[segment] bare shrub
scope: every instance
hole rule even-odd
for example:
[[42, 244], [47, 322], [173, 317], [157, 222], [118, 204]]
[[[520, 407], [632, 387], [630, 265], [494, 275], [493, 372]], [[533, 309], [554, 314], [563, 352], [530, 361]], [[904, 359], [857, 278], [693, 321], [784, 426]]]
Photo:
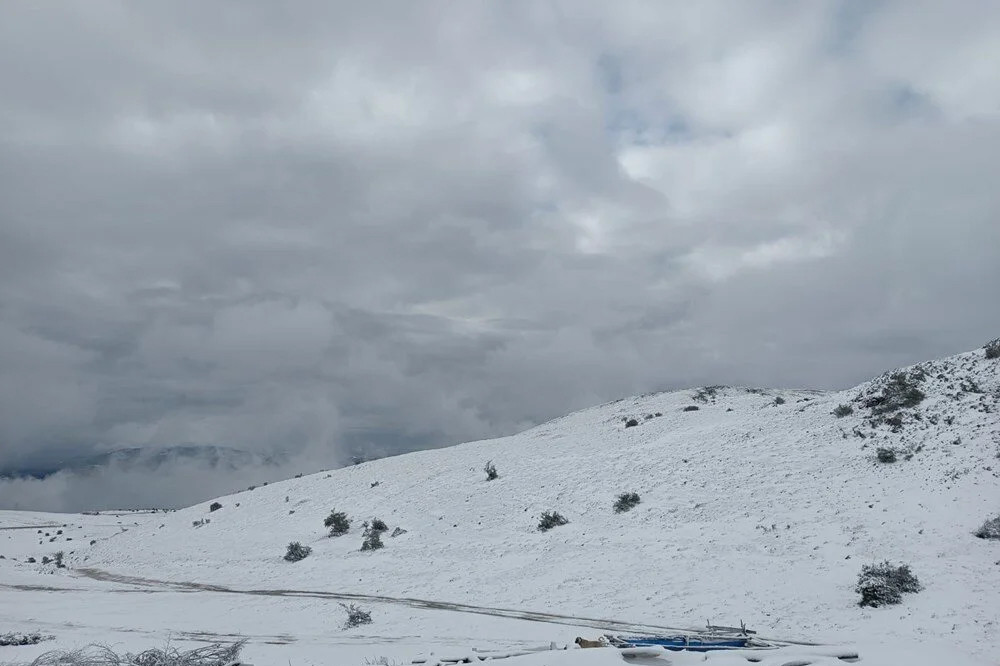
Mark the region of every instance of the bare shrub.
[[487, 481], [496, 480], [499, 476], [496, 467], [491, 460], [486, 463], [484, 470], [486, 474]]
[[242, 640], [228, 645], [214, 644], [186, 651], [182, 651], [169, 646], [162, 649], [151, 649], [135, 654], [131, 653], [119, 654], [107, 646], [95, 644], [69, 651], [52, 651], [44, 653], [31, 662], [28, 666], [228, 666], [238, 662], [238, 657], [246, 642]]

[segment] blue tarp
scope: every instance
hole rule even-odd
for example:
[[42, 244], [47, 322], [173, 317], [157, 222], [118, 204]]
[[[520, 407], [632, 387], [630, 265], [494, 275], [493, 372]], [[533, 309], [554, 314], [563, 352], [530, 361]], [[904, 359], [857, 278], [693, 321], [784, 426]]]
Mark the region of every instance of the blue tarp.
[[717, 638], [689, 636], [649, 637], [629, 637], [621, 636], [621, 640], [633, 646], [661, 646], [671, 650], [685, 650], [702, 652], [706, 651], [744, 648], [748, 646], [749, 639], [744, 637], [734, 638]]

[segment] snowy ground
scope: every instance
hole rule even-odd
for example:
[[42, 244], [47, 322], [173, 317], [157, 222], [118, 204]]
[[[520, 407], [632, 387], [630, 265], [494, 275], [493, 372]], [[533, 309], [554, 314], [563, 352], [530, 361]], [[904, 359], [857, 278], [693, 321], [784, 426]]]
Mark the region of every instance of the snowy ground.
[[[26, 661], [45, 649], [102, 640], [133, 650], [174, 642], [251, 639], [244, 656], [256, 664], [360, 664], [379, 657], [405, 664], [422, 654], [471, 654], [473, 649], [518, 650], [598, 636], [611, 620], [677, 628], [743, 621], [766, 637], [855, 646], [864, 664], [995, 664], [1000, 637], [1000, 543], [975, 539], [971, 531], [1000, 509], [1000, 379], [1000, 363], [976, 351], [924, 365], [923, 402], [902, 412], [902, 425], [873, 421], [858, 399], [878, 393], [885, 378], [842, 393], [721, 389], [695, 400], [695, 390], [642, 396], [578, 412], [516, 436], [406, 455], [278, 483], [221, 498], [222, 509], [209, 513], [209, 502], [171, 513], [75, 516], [0, 511], [0, 631], [39, 629], [58, 638], [41, 646], [0, 648], [0, 662]], [[861, 564], [886, 559], [909, 563], [926, 588], [893, 608], [860, 609], [853, 588]], [[511, 659], [511, 665], [624, 663], [616, 650], [571, 650]], [[361, 522], [375, 516], [407, 531], [376, 552], [360, 552]], [[799, 646], [764, 654], [767, 663], [841, 663], [818, 648]], [[374, 624], [344, 631], [343, 594], [374, 595], [359, 602], [372, 611]], [[321, 522], [334, 507], [356, 520], [348, 535], [329, 539]], [[540, 512], [551, 509], [564, 513], [570, 523], [542, 534], [535, 529]], [[612, 500], [623, 491], [639, 492], [643, 503], [626, 514], [611, 511]], [[281, 559], [290, 540], [313, 547], [311, 557], [293, 564]], [[64, 550], [69, 570], [24, 561]], [[691, 663], [699, 657], [674, 654], [629, 663]], [[875, 462], [877, 447], [895, 448], [900, 459], [891, 465]], [[487, 483], [481, 468], [492, 458], [502, 478]], [[708, 663], [748, 663], [742, 655], [712, 655]], [[836, 419], [831, 410], [849, 402], [855, 413]]]

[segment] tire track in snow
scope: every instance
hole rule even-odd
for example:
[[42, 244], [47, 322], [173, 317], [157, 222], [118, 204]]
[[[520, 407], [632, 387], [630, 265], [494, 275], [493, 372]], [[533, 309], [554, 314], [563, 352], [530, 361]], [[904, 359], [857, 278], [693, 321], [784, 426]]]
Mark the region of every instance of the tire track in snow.
[[[309, 590], [279, 589], [243, 589], [214, 584], [177, 581], [168, 581], [113, 573], [94, 568], [79, 568], [74, 571], [94, 580], [147, 587], [164, 588], [186, 592], [209, 592], [256, 596], [315, 598], [388, 604], [428, 610], [438, 610], [501, 617], [553, 624], [592, 628], [605, 631], [647, 634], [669, 633], [697, 634], [703, 632], [704, 628], [690, 628], [625, 622], [614, 620], [494, 607], [404, 597]], [[809, 642], [756, 636], [761, 640], [776, 644], [791, 645], [819, 645]]]

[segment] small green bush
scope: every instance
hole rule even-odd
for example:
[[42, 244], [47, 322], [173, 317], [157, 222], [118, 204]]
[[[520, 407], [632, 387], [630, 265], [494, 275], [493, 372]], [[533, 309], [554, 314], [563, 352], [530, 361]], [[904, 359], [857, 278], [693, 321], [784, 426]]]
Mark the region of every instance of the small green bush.
[[369, 530], [363, 541], [361, 549], [363, 551], [372, 551], [383, 548], [384, 544], [381, 539], [381, 532], [376, 530]]
[[330, 515], [324, 519], [324, 527], [329, 528], [331, 537], [340, 536], [347, 533], [350, 528], [351, 521], [345, 512], [331, 511]]
[[312, 550], [309, 546], [304, 546], [298, 542], [292, 542], [288, 544], [284, 560], [291, 562], [298, 562], [308, 557]]
[[545, 511], [541, 517], [537, 529], [540, 531], [545, 532], [555, 527], [565, 525], [570, 521], [556, 511]]
[[630, 510], [640, 503], [640, 498], [638, 494], [633, 492], [619, 494], [613, 506], [615, 512], [618, 513], [626, 512]]

